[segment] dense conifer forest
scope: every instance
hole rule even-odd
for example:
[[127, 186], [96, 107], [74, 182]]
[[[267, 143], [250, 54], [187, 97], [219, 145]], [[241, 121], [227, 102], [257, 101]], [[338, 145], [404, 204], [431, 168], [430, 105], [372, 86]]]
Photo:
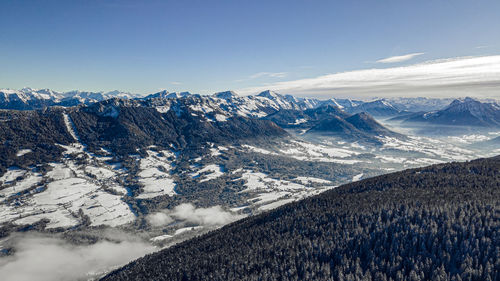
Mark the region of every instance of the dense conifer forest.
[[345, 185], [313, 197], [286, 205], [261, 215], [244, 219], [215, 231], [147, 256], [109, 274], [103, 280], [409, 280], [500, 280], [500, 157], [461, 163], [442, 164], [384, 175]]

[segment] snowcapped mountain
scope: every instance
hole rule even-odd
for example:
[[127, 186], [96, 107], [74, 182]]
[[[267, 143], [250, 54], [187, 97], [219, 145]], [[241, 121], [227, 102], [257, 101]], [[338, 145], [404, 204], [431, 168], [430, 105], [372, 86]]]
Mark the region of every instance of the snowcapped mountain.
[[35, 90], [30, 88], [24, 88], [20, 90], [0, 89], [0, 108], [7, 109], [18, 109], [23, 110], [27, 109], [40, 108], [53, 105], [54, 103], [58, 102], [63, 98], [62, 94], [46, 89]]
[[366, 112], [374, 116], [387, 117], [406, 113], [425, 112], [442, 109], [454, 100], [450, 98], [435, 98], [417, 97], [413, 98], [401, 97], [393, 97], [391, 98], [376, 99], [372, 101], [363, 101], [347, 99], [336, 99], [336, 102], [340, 105], [347, 111], [353, 113]]
[[[218, 112], [218, 117], [223, 119], [233, 116], [241, 116], [253, 118], [261, 118], [282, 110], [305, 110], [317, 108], [327, 105], [341, 109], [350, 114], [365, 112], [373, 116], [382, 118], [398, 116], [400, 120], [410, 119], [414, 121], [419, 119], [418, 114], [412, 112], [424, 109], [428, 112], [441, 108], [450, 99], [408, 98], [379, 99], [366, 102], [348, 99], [335, 99], [321, 100], [313, 98], [305, 98], [288, 95], [283, 95], [270, 90], [264, 91], [256, 95], [240, 96], [232, 91], [219, 92], [212, 95], [200, 95], [187, 92], [169, 92], [165, 90], [145, 96], [118, 91], [103, 92], [73, 91], [61, 93], [47, 89], [38, 89], [24, 88], [20, 90], [0, 89], [0, 109], [14, 109], [23, 110], [40, 109], [52, 106], [75, 106], [83, 104], [87, 105], [114, 98], [145, 101], [158, 110], [166, 112], [178, 100], [185, 100], [193, 108], [206, 113], [211, 112]], [[477, 120], [469, 124], [473, 125], [491, 123], [493, 119], [485, 116], [491, 113], [492, 109], [482, 115], [482, 109], [470, 105], [467, 109]], [[463, 110], [463, 105], [460, 109], [447, 109], [449, 115], [454, 110]], [[455, 104], [452, 108], [459, 108], [459, 104]], [[433, 114], [429, 113], [425, 116], [430, 118]], [[469, 98], [467, 104], [472, 104]], [[493, 107], [496, 103], [491, 103]], [[466, 123], [470, 121], [462, 121]]]
[[343, 107], [334, 99], [324, 100], [320, 100], [312, 98], [307, 98], [297, 97], [290, 95], [282, 95], [273, 91], [264, 91], [254, 96], [239, 96], [234, 92], [230, 91], [226, 92], [217, 93], [212, 96], [206, 97], [200, 96], [200, 99], [203, 99], [211, 104], [219, 104], [222, 111], [226, 111], [230, 114], [235, 114], [250, 117], [263, 117], [282, 110], [305, 110], [317, 108], [328, 105], [341, 109]]
[[304, 109], [313, 107], [317, 105], [318, 101], [311, 99], [306, 99], [298, 98], [290, 96], [284, 96], [273, 91], [268, 90], [262, 92], [255, 96], [256, 99], [272, 107], [277, 110], [284, 109]]
[[455, 99], [451, 98], [437, 98], [417, 97], [413, 98], [399, 97], [395, 97], [391, 98], [387, 98], [385, 99], [398, 109], [402, 111], [413, 112], [427, 112], [441, 109], [445, 107], [451, 103]]
[[374, 116], [383, 117], [394, 116], [400, 113], [400, 110], [393, 105], [385, 99], [381, 99], [362, 103], [350, 108], [345, 109], [350, 113], [358, 113], [365, 112], [369, 114]]
[[182, 98], [187, 97], [191, 95], [191, 93], [187, 92], [169, 92], [166, 90], [162, 90], [162, 91], [152, 94], [151, 94], [139, 99], [145, 99], [160, 98], [171, 99], [178, 98]]
[[467, 126], [484, 127], [500, 127], [500, 106], [496, 103], [484, 103], [472, 98], [468, 97], [464, 99], [457, 99], [443, 109], [420, 114], [415, 114], [410, 116], [403, 121], [408, 122], [418, 122], [439, 125]]
[[170, 96], [171, 94], [167, 92], [163, 92], [145, 97], [141, 99], [149, 103], [158, 110], [162, 111], [169, 110], [171, 105], [180, 101], [189, 105], [192, 110], [200, 112], [200, 114], [210, 114], [217, 111], [219, 118], [227, 118], [233, 116], [239, 116], [253, 118], [260, 118], [281, 110], [304, 110], [319, 107], [323, 102], [315, 99], [300, 98], [289, 96], [284, 96], [271, 91], [266, 91], [254, 96], [240, 96], [231, 91], [227, 91], [208, 96], [196, 95], [182, 95], [174, 97]]
[[275, 92], [270, 90], [267, 90], [262, 92], [256, 95], [262, 97], [264, 97], [273, 100], [279, 100], [283, 98], [283, 96]]
[[365, 102], [356, 100], [348, 99], [335, 99], [336, 102], [344, 108], [344, 110], [350, 110], [350, 109], [359, 105]]
[[40, 89], [24, 88], [20, 90], [0, 89], [0, 109], [13, 109], [26, 110], [39, 109], [51, 106], [73, 106], [81, 104], [90, 104], [112, 98], [132, 99], [136, 97], [136, 95], [130, 93], [118, 91], [117, 90], [108, 92], [96, 92], [80, 91], [58, 92], [47, 89]]
[[81, 91], [75, 90], [77, 91], [73, 91], [62, 93], [63, 97], [60, 101], [55, 103], [55, 105], [64, 106], [73, 106], [81, 104], [90, 104], [114, 98], [129, 99], [136, 97], [136, 95], [129, 93], [116, 90], [108, 92], [93, 92]]
[[331, 98], [333, 99], [329, 99], [321, 102], [321, 106], [328, 105], [342, 109], [345, 107], [343, 106], [338, 102], [335, 99]]
[[225, 91], [223, 92], [219, 92], [214, 94], [215, 99], [216, 98], [229, 100], [235, 98], [239, 96], [233, 91]]

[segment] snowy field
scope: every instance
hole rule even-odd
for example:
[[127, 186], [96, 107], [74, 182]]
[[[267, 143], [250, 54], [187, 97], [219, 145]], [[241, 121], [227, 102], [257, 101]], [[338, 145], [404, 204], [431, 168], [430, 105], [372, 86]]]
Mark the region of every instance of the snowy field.
[[138, 181], [143, 187], [143, 192], [136, 197], [140, 199], [152, 198], [163, 195], [173, 196], [176, 194], [175, 189], [176, 184], [170, 174], [172, 168], [170, 164], [175, 156], [171, 151], [165, 151], [157, 152], [150, 150], [147, 151], [148, 156], [140, 160], [140, 171], [138, 174], [139, 178]]
[[[229, 151], [237, 150], [274, 156], [288, 157], [300, 161], [334, 163], [362, 166], [368, 168], [377, 168], [383, 171], [391, 171], [451, 161], [463, 161], [487, 155], [468, 147], [468, 145], [493, 138], [497, 135], [469, 135], [458, 139], [454, 137], [441, 139], [425, 137], [410, 137], [403, 140], [389, 137], [379, 138], [383, 145], [375, 147], [325, 138], [316, 143], [300, 140], [288, 140], [272, 147], [259, 147], [255, 145], [243, 145], [238, 147], [207, 145], [207, 153], [191, 160], [190, 171], [178, 171], [174, 169], [177, 155], [170, 150], [157, 150], [153, 147], [145, 151], [145, 156], [131, 155], [137, 165], [137, 171], [132, 179], [128, 171], [121, 163], [112, 163], [113, 155], [103, 147], [104, 157], [87, 152], [85, 145], [81, 143], [69, 116], [65, 115], [65, 123], [75, 142], [65, 146], [61, 145], [66, 151], [62, 163], [51, 163], [47, 172], [41, 173], [34, 167], [27, 170], [12, 166], [0, 178], [0, 183], [3, 187], [0, 191], [0, 223], [11, 222], [18, 225], [35, 223], [41, 220], [47, 220], [47, 228], [70, 227], [88, 222], [92, 226], [105, 225], [113, 227], [133, 223], [137, 217], [124, 199], [132, 194], [125, 183], [131, 180], [140, 188], [133, 193], [135, 199], [151, 199], [160, 196], [177, 197], [176, 187], [179, 183], [175, 173], [184, 172], [196, 183], [207, 183], [223, 177], [234, 182], [242, 182], [244, 194], [249, 198], [245, 204], [223, 206], [239, 214], [246, 211], [256, 212], [269, 209], [334, 187], [333, 183], [325, 179], [301, 176], [284, 179], [274, 178], [263, 172], [244, 167], [228, 172], [220, 160]], [[352, 174], [352, 181], [364, 179], [363, 173]], [[32, 152], [27, 150], [19, 150], [18, 155]]]

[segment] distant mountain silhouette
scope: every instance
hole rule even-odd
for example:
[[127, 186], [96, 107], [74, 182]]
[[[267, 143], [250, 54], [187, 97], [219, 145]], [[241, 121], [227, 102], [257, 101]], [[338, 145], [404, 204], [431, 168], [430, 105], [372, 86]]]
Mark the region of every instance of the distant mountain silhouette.
[[465, 126], [488, 127], [500, 127], [500, 105], [493, 103], [483, 103], [477, 100], [470, 98], [466, 98], [462, 100], [456, 99], [449, 105], [441, 110], [431, 112], [421, 113], [410, 115], [405, 118], [401, 118], [406, 122], [417, 122], [438, 125]]

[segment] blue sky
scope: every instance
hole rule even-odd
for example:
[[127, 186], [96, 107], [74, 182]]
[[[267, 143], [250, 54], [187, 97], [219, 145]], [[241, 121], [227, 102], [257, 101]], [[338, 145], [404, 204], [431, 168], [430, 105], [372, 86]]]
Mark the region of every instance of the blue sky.
[[[340, 92], [335, 84], [318, 91], [314, 88], [291, 89], [287, 83], [321, 78], [328, 74], [358, 72], [365, 69], [388, 69], [397, 74], [399, 68], [442, 59], [459, 60], [463, 57], [491, 57], [493, 65], [487, 62], [475, 77], [498, 75], [496, 55], [500, 55], [500, 1], [400, 1], [204, 1], [159, 1], [155, 0], [133, 1], [102, 0], [72, 1], [28, 1], [0, 0], [0, 88], [7, 88], [50, 88], [61, 91], [75, 89], [96, 91], [117, 89], [139, 93], [148, 93], [163, 89], [174, 91], [186, 90], [197, 93], [208, 93], [229, 89], [250, 93], [267, 87], [300, 95], [316, 96], [357, 95], [383, 95], [383, 91], [373, 93], [356, 91], [357, 85]], [[483, 96], [496, 95], [490, 88], [497, 89], [497, 81], [487, 81], [490, 91]], [[429, 91], [415, 91], [411, 95], [427, 95]], [[404, 96], [405, 89], [398, 89]]]

